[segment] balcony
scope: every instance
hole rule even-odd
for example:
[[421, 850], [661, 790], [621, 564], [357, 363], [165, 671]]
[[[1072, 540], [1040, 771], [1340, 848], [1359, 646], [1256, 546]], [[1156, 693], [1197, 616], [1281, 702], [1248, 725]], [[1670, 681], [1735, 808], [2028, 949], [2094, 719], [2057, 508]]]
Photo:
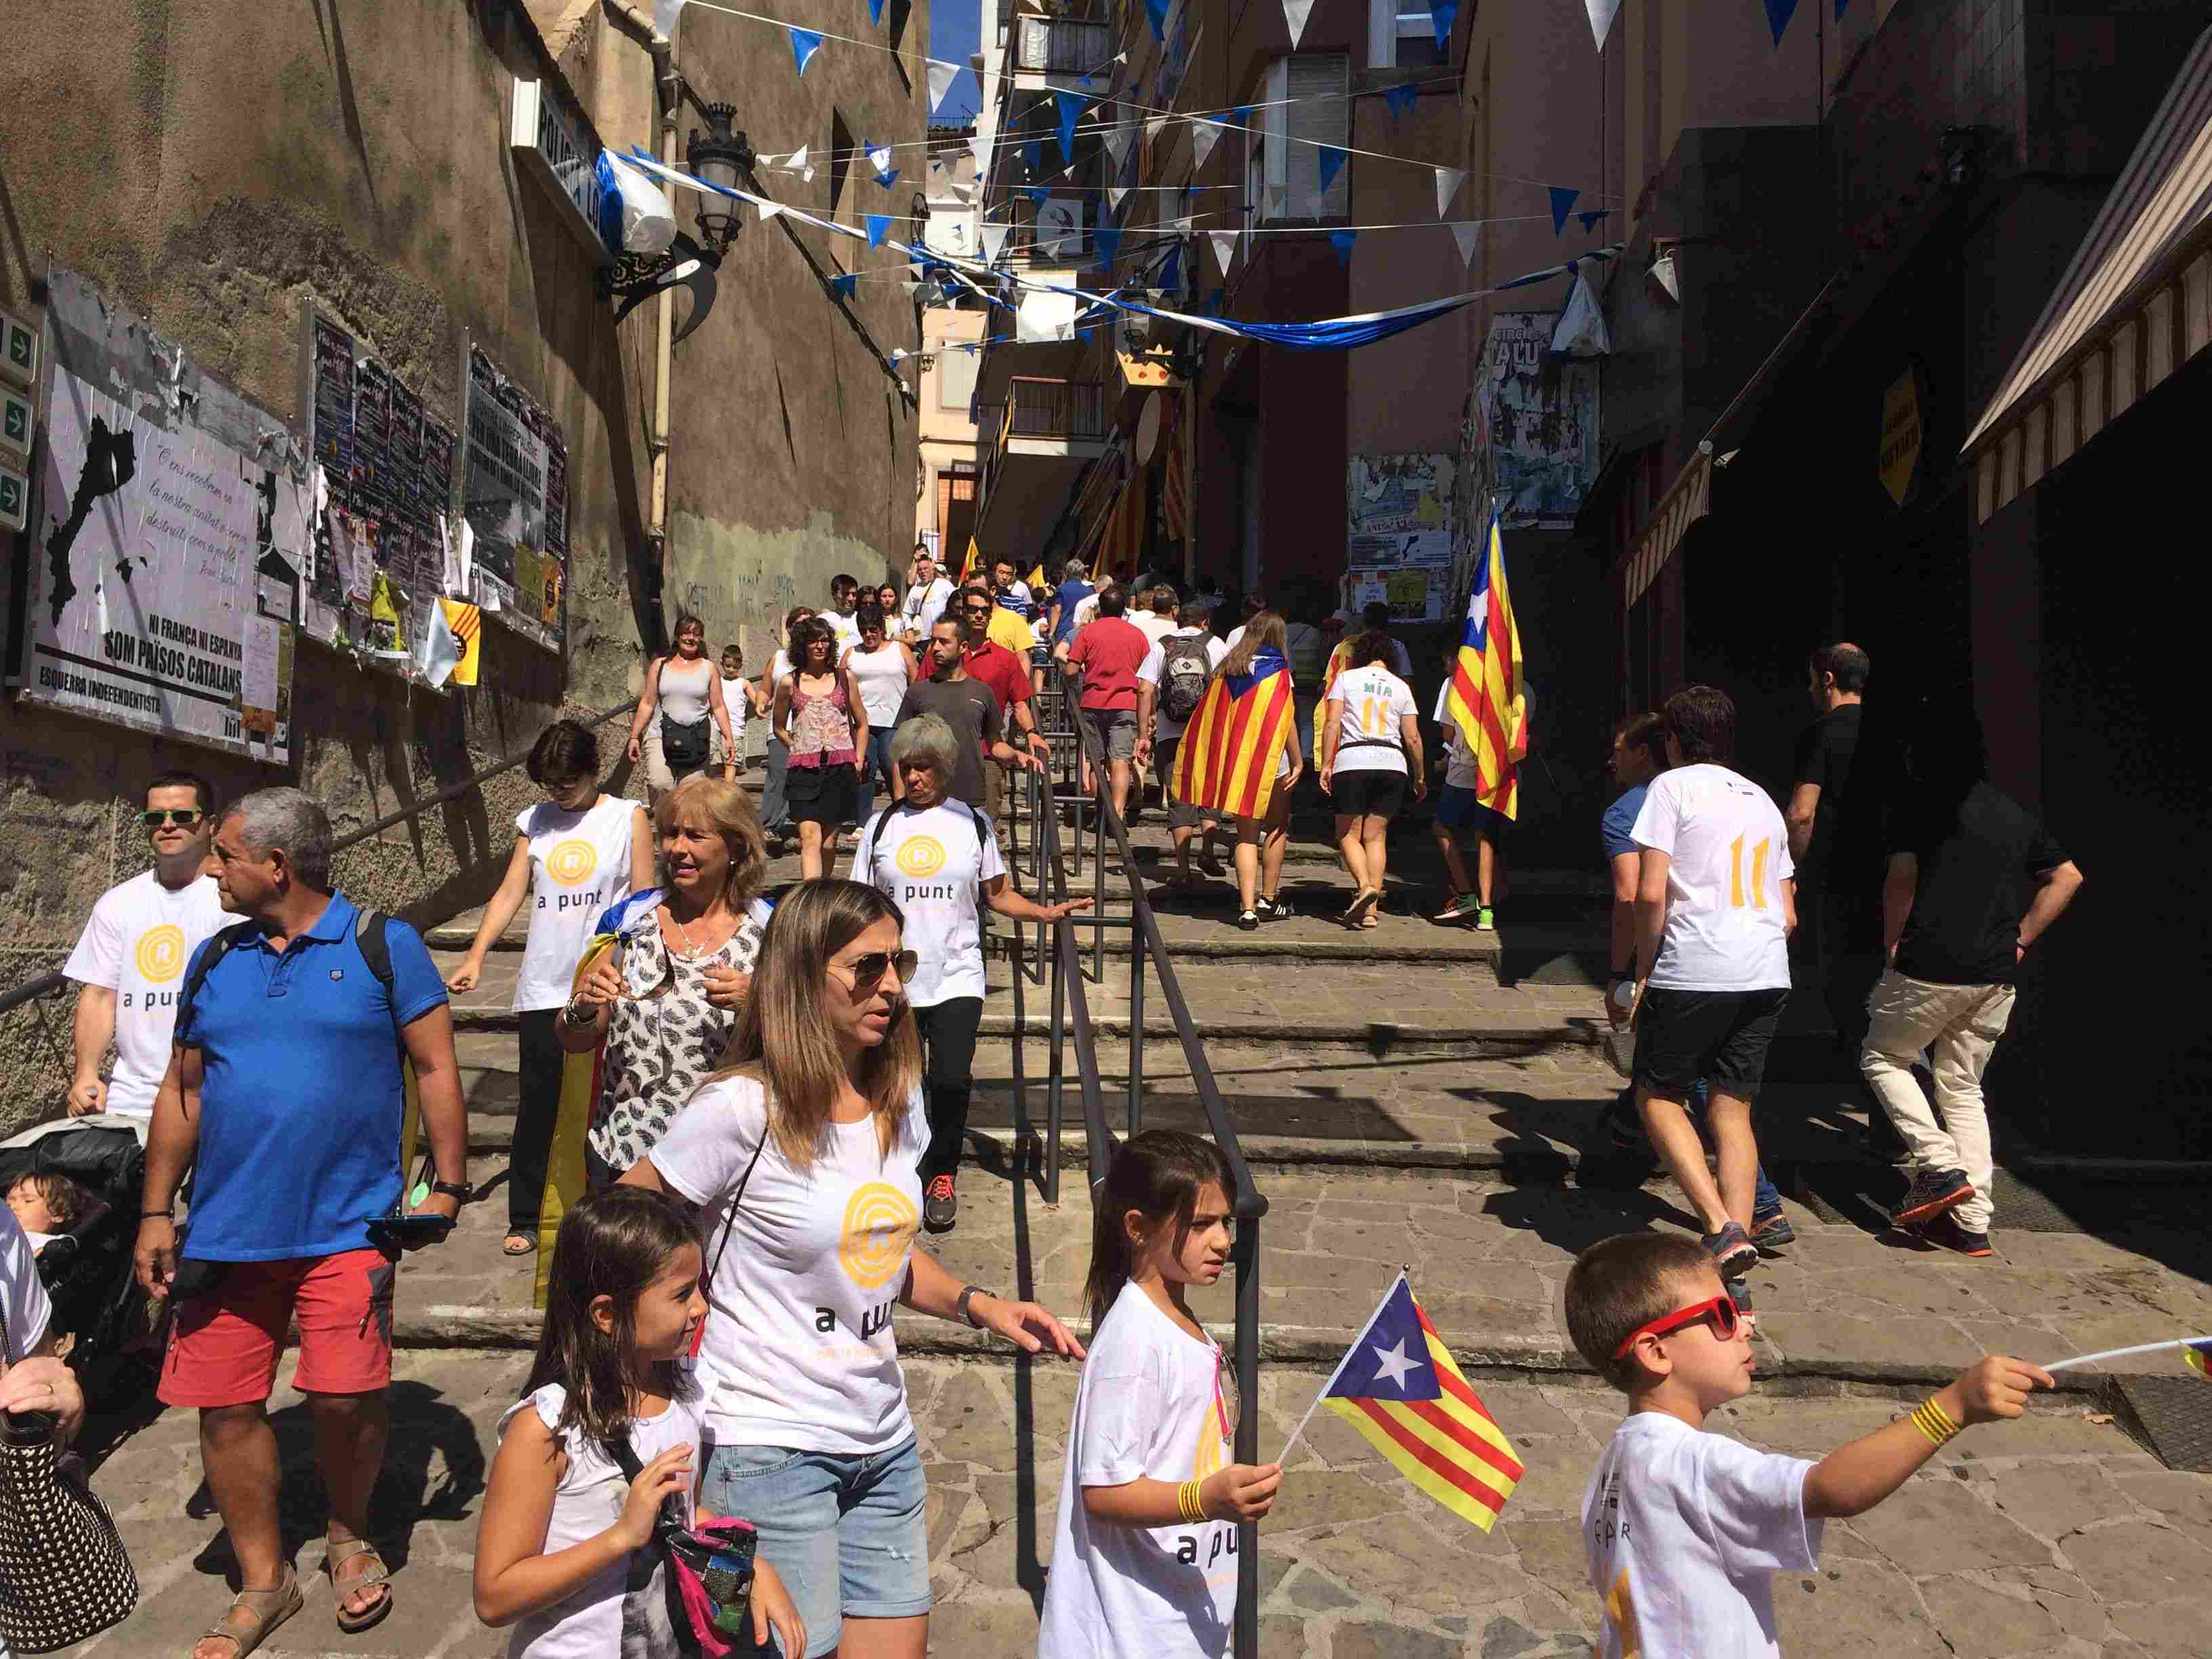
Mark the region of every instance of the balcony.
[[1016, 91], [1082, 90], [1080, 77], [1110, 70], [1116, 49], [1115, 30], [1111, 23], [1024, 15], [1013, 19], [1009, 40], [1013, 85]]
[[1007, 380], [1006, 403], [979, 407], [978, 441], [983, 453], [976, 534], [994, 558], [1004, 555], [1025, 562], [1042, 556], [1045, 540], [1083, 469], [1104, 451], [1109, 431], [1108, 388], [1100, 383], [1018, 375]]

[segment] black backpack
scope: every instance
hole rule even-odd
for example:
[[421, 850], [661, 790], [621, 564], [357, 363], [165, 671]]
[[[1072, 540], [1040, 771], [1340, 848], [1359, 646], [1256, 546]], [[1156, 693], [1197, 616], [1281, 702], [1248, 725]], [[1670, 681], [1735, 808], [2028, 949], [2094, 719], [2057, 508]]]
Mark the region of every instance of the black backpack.
[[[257, 924], [248, 919], [222, 930], [214, 935], [189, 974], [177, 1005], [177, 1027], [186, 1028], [198, 993], [214, 968], [235, 945], [246, 942], [257, 929]], [[368, 967], [386, 991], [388, 1002], [395, 981], [386, 930], [389, 917], [374, 909], [362, 909], [357, 913], [356, 942]]]
[[[902, 802], [894, 801], [888, 804], [870, 819], [854, 844], [857, 848], [864, 842], [872, 847], [880, 827], [890, 814], [903, 805]], [[948, 794], [939, 805], [960, 807], [970, 819], [977, 837], [980, 870], [981, 849], [984, 839], [984, 815], [970, 805]], [[866, 880], [865, 877], [855, 875], [853, 879]]]

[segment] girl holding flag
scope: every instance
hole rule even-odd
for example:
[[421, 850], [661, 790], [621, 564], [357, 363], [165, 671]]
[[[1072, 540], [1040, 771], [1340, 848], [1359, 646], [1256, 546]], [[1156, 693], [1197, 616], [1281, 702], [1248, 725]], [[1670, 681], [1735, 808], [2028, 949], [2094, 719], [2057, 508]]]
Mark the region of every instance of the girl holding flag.
[[1293, 913], [1279, 896], [1290, 796], [1305, 768], [1294, 720], [1294, 695], [1281, 615], [1264, 610], [1249, 621], [1237, 646], [1217, 669], [1177, 750], [1173, 784], [1176, 799], [1193, 807], [1234, 816], [1237, 829], [1235, 858], [1240, 902], [1237, 925], [1246, 931]]

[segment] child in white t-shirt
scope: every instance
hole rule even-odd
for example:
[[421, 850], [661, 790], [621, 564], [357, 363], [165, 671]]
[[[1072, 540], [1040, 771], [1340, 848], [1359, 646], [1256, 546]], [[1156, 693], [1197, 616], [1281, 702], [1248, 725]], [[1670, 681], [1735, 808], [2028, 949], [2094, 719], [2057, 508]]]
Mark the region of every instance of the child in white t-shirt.
[[[707, 1312], [702, 1249], [688, 1207], [668, 1194], [622, 1185], [588, 1195], [564, 1214], [555, 1245], [543, 1333], [524, 1397], [502, 1415], [473, 1566], [477, 1617], [493, 1628], [514, 1625], [509, 1659], [586, 1659], [670, 1655], [680, 1650], [670, 1620], [665, 1563], [653, 1542], [656, 1520], [667, 1510], [685, 1527], [696, 1523], [694, 1502], [705, 1389], [687, 1357]], [[805, 1630], [780, 1577], [765, 1560], [756, 1559], [750, 1610], [755, 1645], [765, 1645], [772, 1627], [784, 1655], [805, 1652]], [[628, 1480], [609, 1446], [624, 1441], [641, 1468]]]
[[1280, 1467], [1231, 1464], [1232, 1426], [1224, 1388], [1224, 1357], [1188, 1308], [1187, 1287], [1216, 1282], [1229, 1256], [1232, 1237], [1227, 1161], [1210, 1141], [1181, 1132], [1150, 1131], [1131, 1138], [1117, 1152], [1094, 1202], [1094, 1243], [1087, 1292], [1094, 1328], [1076, 1398], [1040, 1635], [1039, 1659], [1217, 1659], [1229, 1649], [1237, 1589], [1237, 1522], [1264, 1517], [1281, 1482]]
[[69, 1177], [56, 1173], [27, 1173], [19, 1177], [7, 1191], [4, 1200], [21, 1226], [34, 1256], [41, 1253], [47, 1243], [64, 1233], [93, 1206], [92, 1195]]
[[1754, 1449], [1703, 1427], [1710, 1411], [1751, 1390], [1753, 1316], [1732, 1300], [1702, 1244], [1680, 1234], [1636, 1234], [1610, 1237], [1581, 1253], [1565, 1291], [1566, 1324], [1580, 1353], [1630, 1400], [1630, 1413], [1603, 1452], [1584, 1496], [1582, 1522], [1589, 1575], [1605, 1613], [1599, 1659], [1763, 1659], [1779, 1655], [1771, 1574], [1816, 1569], [1825, 1519], [1857, 1516], [1888, 1497], [1966, 1425], [2022, 1416], [2028, 1393], [2054, 1382], [2041, 1368], [2008, 1357], [1986, 1357], [1912, 1413], [1814, 1462]]

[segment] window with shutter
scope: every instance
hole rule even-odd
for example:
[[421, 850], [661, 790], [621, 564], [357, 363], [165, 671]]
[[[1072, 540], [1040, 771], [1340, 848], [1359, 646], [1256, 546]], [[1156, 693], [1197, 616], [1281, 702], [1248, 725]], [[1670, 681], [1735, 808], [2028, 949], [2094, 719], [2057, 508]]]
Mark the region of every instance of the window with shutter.
[[1431, 10], [1414, 0], [1370, 0], [1369, 69], [1435, 67], [1445, 62], [1437, 46]]
[[1261, 204], [1261, 216], [1309, 220], [1348, 217], [1352, 167], [1347, 158], [1324, 193], [1320, 185], [1322, 145], [1345, 147], [1349, 140], [1348, 57], [1342, 53], [1311, 53], [1276, 59], [1268, 68], [1264, 175], [1267, 196]]
[[939, 386], [939, 408], [947, 410], [967, 410], [974, 395], [977, 375], [977, 356], [972, 352], [940, 348], [936, 358]]

